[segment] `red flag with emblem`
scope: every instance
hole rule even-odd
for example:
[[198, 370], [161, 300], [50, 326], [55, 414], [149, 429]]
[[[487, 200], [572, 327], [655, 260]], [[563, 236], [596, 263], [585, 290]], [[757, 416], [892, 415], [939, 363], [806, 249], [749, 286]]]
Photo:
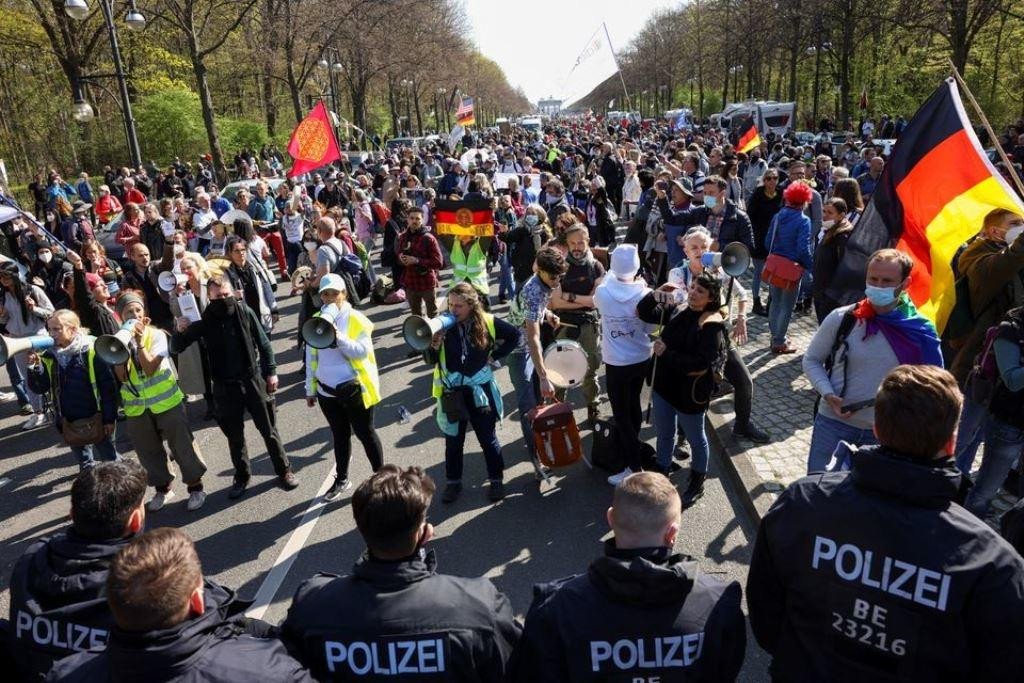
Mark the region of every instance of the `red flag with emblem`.
[[340, 158], [340, 149], [327, 111], [322, 99], [297, 126], [293, 132], [286, 150], [293, 159], [293, 165], [286, 175], [290, 178], [325, 165]]

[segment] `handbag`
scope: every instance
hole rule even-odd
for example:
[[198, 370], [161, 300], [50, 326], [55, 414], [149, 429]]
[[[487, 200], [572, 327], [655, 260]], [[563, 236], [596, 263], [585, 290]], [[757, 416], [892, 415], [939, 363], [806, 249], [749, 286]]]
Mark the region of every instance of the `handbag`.
[[93, 445], [103, 440], [105, 435], [102, 413], [97, 413], [90, 417], [76, 420], [64, 420], [61, 427], [61, 433], [68, 446], [82, 446]]
[[773, 227], [772, 242], [769, 246], [769, 254], [766, 259], [762, 270], [761, 281], [785, 291], [794, 291], [800, 283], [805, 270], [802, 265], [779, 254], [770, 253], [778, 232], [776, 223], [778, 216], [773, 219]]

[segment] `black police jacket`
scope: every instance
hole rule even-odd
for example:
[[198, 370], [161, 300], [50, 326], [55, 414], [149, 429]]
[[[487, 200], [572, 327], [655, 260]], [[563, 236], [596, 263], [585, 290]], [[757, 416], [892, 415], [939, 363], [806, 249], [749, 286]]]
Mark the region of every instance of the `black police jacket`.
[[313, 681], [299, 662], [292, 658], [278, 639], [253, 636], [241, 613], [249, 603], [235, 600], [234, 592], [208, 581], [204, 587], [205, 612], [197, 617], [191, 617], [172, 628], [144, 633], [125, 632], [114, 625], [105, 651], [74, 654], [56, 663], [47, 676], [46, 681], [66, 683], [108, 681], [150, 683], [234, 683], [244, 681]]
[[11, 652], [18, 666], [19, 678], [28, 680], [41, 678], [56, 660], [71, 654], [105, 646], [113, 622], [104, 595], [109, 563], [115, 554], [132, 539], [128, 538], [97, 542], [83, 539], [71, 530], [34, 543], [16, 563], [10, 583], [10, 628]]
[[606, 543], [604, 556], [594, 560], [586, 574], [535, 586], [535, 598], [528, 613], [522, 637], [512, 659], [510, 680], [519, 683], [658, 680], [662, 682], [735, 681], [744, 659], [746, 639], [745, 621], [740, 606], [742, 592], [738, 582], [725, 583], [701, 574], [694, 558], [671, 554], [669, 547], [618, 551], [613, 540]]
[[880, 446], [854, 451], [851, 472], [811, 475], [791, 484], [761, 521], [749, 572], [747, 601], [752, 629], [760, 645], [774, 656], [771, 671], [776, 681], [894, 681], [1019, 681], [1022, 677], [1018, 653], [1024, 634], [1024, 560], [990, 528], [955, 502], [960, 493], [961, 475], [949, 458], [926, 463], [898, 455]]
[[375, 560], [366, 553], [356, 562], [352, 575], [344, 577], [322, 574], [303, 583], [297, 591], [280, 633], [290, 650], [319, 680], [330, 681], [502, 681], [507, 663], [520, 632], [508, 600], [488, 579], [455, 577], [436, 573], [435, 553], [421, 551], [405, 560], [391, 562]]

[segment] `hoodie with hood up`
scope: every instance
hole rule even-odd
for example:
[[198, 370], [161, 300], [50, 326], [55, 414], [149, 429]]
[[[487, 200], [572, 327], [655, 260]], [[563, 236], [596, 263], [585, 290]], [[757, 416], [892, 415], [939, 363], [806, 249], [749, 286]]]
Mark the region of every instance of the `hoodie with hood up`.
[[652, 353], [652, 343], [647, 334], [655, 327], [643, 322], [637, 315], [636, 304], [651, 290], [642, 279], [626, 282], [617, 278], [613, 273], [609, 273], [595, 290], [594, 297], [595, 305], [600, 314], [602, 335], [601, 346], [602, 357], [606, 364], [614, 366], [628, 366], [648, 361]]

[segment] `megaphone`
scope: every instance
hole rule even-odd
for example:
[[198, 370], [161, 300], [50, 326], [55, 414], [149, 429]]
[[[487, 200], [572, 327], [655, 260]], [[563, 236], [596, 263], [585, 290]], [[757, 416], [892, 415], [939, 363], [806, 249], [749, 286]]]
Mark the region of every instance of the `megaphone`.
[[406, 319], [403, 325], [402, 331], [404, 339], [408, 345], [418, 352], [422, 352], [428, 348], [434, 334], [448, 329], [455, 325], [456, 319], [453, 314], [445, 312], [433, 318], [425, 318], [413, 315]]
[[112, 335], [103, 335], [97, 338], [94, 346], [96, 355], [109, 365], [119, 365], [127, 362], [130, 357], [129, 345], [134, 335], [134, 330], [137, 320], [131, 319], [122, 324], [121, 330]]
[[722, 252], [708, 252], [702, 255], [701, 262], [705, 268], [716, 267], [721, 267], [726, 274], [732, 277], [739, 277], [749, 268], [751, 261], [750, 253], [745, 245], [739, 242], [733, 242], [725, 246]]
[[175, 273], [172, 271], [163, 271], [158, 277], [158, 285], [161, 290], [165, 292], [171, 292], [180, 284], [186, 283], [188, 279], [186, 275]]
[[330, 347], [336, 343], [337, 337], [337, 331], [332, 321], [334, 316], [329, 317], [315, 316], [306, 321], [301, 328], [301, 335], [305, 342], [310, 346], [317, 349], [322, 349]]
[[0, 336], [0, 365], [5, 364], [10, 358], [19, 353], [31, 350], [34, 351], [41, 351], [50, 348], [54, 345], [54, 339], [48, 335], [36, 335], [38, 336], [24, 337], [20, 338]]

